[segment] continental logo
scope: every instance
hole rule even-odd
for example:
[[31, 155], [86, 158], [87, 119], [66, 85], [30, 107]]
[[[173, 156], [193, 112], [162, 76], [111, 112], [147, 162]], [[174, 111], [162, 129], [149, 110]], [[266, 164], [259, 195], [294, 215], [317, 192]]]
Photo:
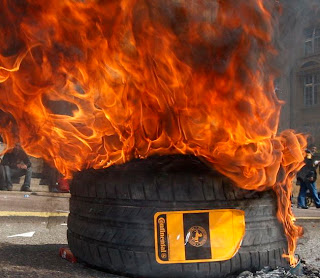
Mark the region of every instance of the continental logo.
[[158, 218], [157, 222], [158, 224], [158, 247], [159, 257], [162, 259], [160, 260], [167, 261], [168, 259], [168, 247], [167, 236], [167, 232], [166, 215], [160, 215]]
[[187, 237], [188, 240], [185, 241], [195, 247], [200, 247], [204, 245], [207, 241], [208, 238], [206, 230], [203, 227], [199, 226], [193, 226], [188, 230]]
[[223, 209], [219, 210], [178, 211], [158, 212], [153, 216], [154, 221], [155, 259], [160, 264], [190, 263], [201, 262], [224, 261], [233, 257], [239, 249], [243, 237], [245, 232], [245, 226], [244, 211], [229, 209]]

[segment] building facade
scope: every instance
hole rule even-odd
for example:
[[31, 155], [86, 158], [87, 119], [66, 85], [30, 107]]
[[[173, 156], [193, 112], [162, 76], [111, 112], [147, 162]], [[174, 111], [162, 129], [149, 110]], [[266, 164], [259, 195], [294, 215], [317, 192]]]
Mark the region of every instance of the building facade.
[[316, 10], [311, 10], [312, 6], [304, 6], [304, 17], [302, 21], [297, 18], [297, 28], [294, 28], [292, 34], [288, 35], [289, 41], [294, 42], [289, 49], [286, 48], [282, 50], [292, 52], [288, 61], [288, 66], [279, 80], [275, 84], [276, 90], [279, 98], [285, 101], [282, 111], [279, 127], [279, 131], [289, 128], [309, 135], [308, 140], [308, 144], [314, 144], [320, 149], [320, 19], [320, 13]]

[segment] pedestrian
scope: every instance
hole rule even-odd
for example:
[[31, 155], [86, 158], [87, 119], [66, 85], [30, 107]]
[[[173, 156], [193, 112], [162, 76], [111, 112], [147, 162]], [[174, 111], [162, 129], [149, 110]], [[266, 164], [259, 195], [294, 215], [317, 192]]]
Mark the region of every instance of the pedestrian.
[[312, 145], [310, 149], [310, 151], [313, 157], [314, 155], [315, 157], [315, 155], [317, 152], [317, 147], [313, 145]]
[[27, 155], [22, 148], [18, 142], [14, 148], [9, 151], [3, 156], [2, 163], [4, 167], [6, 179], [6, 186], [4, 190], [12, 191], [13, 186], [12, 185], [12, 177], [18, 177], [25, 175], [24, 182], [20, 190], [23, 191], [31, 192], [30, 186], [31, 182], [32, 172], [31, 163]]
[[320, 208], [320, 199], [319, 199], [317, 190], [316, 186], [317, 174], [316, 169], [318, 165], [318, 162], [314, 160], [313, 156], [312, 151], [308, 150], [306, 150], [305, 164], [302, 169], [298, 172], [297, 176], [297, 180], [300, 185], [300, 189], [298, 197], [298, 208], [307, 209], [308, 209], [308, 207], [305, 202], [307, 189], [308, 190], [309, 190], [316, 206], [318, 208]]

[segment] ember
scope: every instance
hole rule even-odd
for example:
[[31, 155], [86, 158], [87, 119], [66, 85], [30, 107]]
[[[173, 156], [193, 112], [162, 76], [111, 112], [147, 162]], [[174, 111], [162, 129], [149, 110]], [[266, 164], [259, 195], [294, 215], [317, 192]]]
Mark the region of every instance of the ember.
[[[125, 162], [133, 158], [143, 158], [157, 154], [193, 154], [201, 158], [237, 183], [239, 187], [261, 191], [272, 187], [278, 196], [278, 217], [284, 226], [289, 245], [288, 256], [291, 264], [295, 264], [294, 252], [297, 238], [302, 235], [302, 228], [295, 226], [290, 204], [291, 182], [297, 170], [302, 167], [303, 151], [307, 143], [303, 136], [288, 130], [276, 137], [281, 103], [274, 94], [273, 81], [277, 74], [269, 63], [277, 54], [273, 45], [274, 29], [280, 12], [276, 1], [251, 0], [235, 1], [166, 1], [122, 0], [102, 1], [42, 0], [14, 1], [0, 0], [0, 40], [0, 109], [5, 113], [0, 122], [0, 130], [10, 147], [18, 139], [29, 155], [43, 158], [55, 166], [63, 174], [69, 176], [74, 171], [93, 167], [97, 169]], [[61, 105], [68, 108], [61, 111]]]

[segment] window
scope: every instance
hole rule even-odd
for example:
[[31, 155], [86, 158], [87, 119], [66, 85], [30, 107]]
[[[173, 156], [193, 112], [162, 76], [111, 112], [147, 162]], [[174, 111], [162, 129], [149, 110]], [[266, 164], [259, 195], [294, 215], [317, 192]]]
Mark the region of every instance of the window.
[[318, 28], [311, 28], [305, 29], [304, 33], [305, 37], [304, 49], [305, 55], [308, 55], [320, 52], [320, 27], [316, 27]]
[[320, 92], [320, 72], [317, 72], [317, 73], [305, 75], [304, 80], [304, 105], [306, 106], [310, 106], [318, 104], [318, 99], [317, 101], [318, 96], [318, 92]]

